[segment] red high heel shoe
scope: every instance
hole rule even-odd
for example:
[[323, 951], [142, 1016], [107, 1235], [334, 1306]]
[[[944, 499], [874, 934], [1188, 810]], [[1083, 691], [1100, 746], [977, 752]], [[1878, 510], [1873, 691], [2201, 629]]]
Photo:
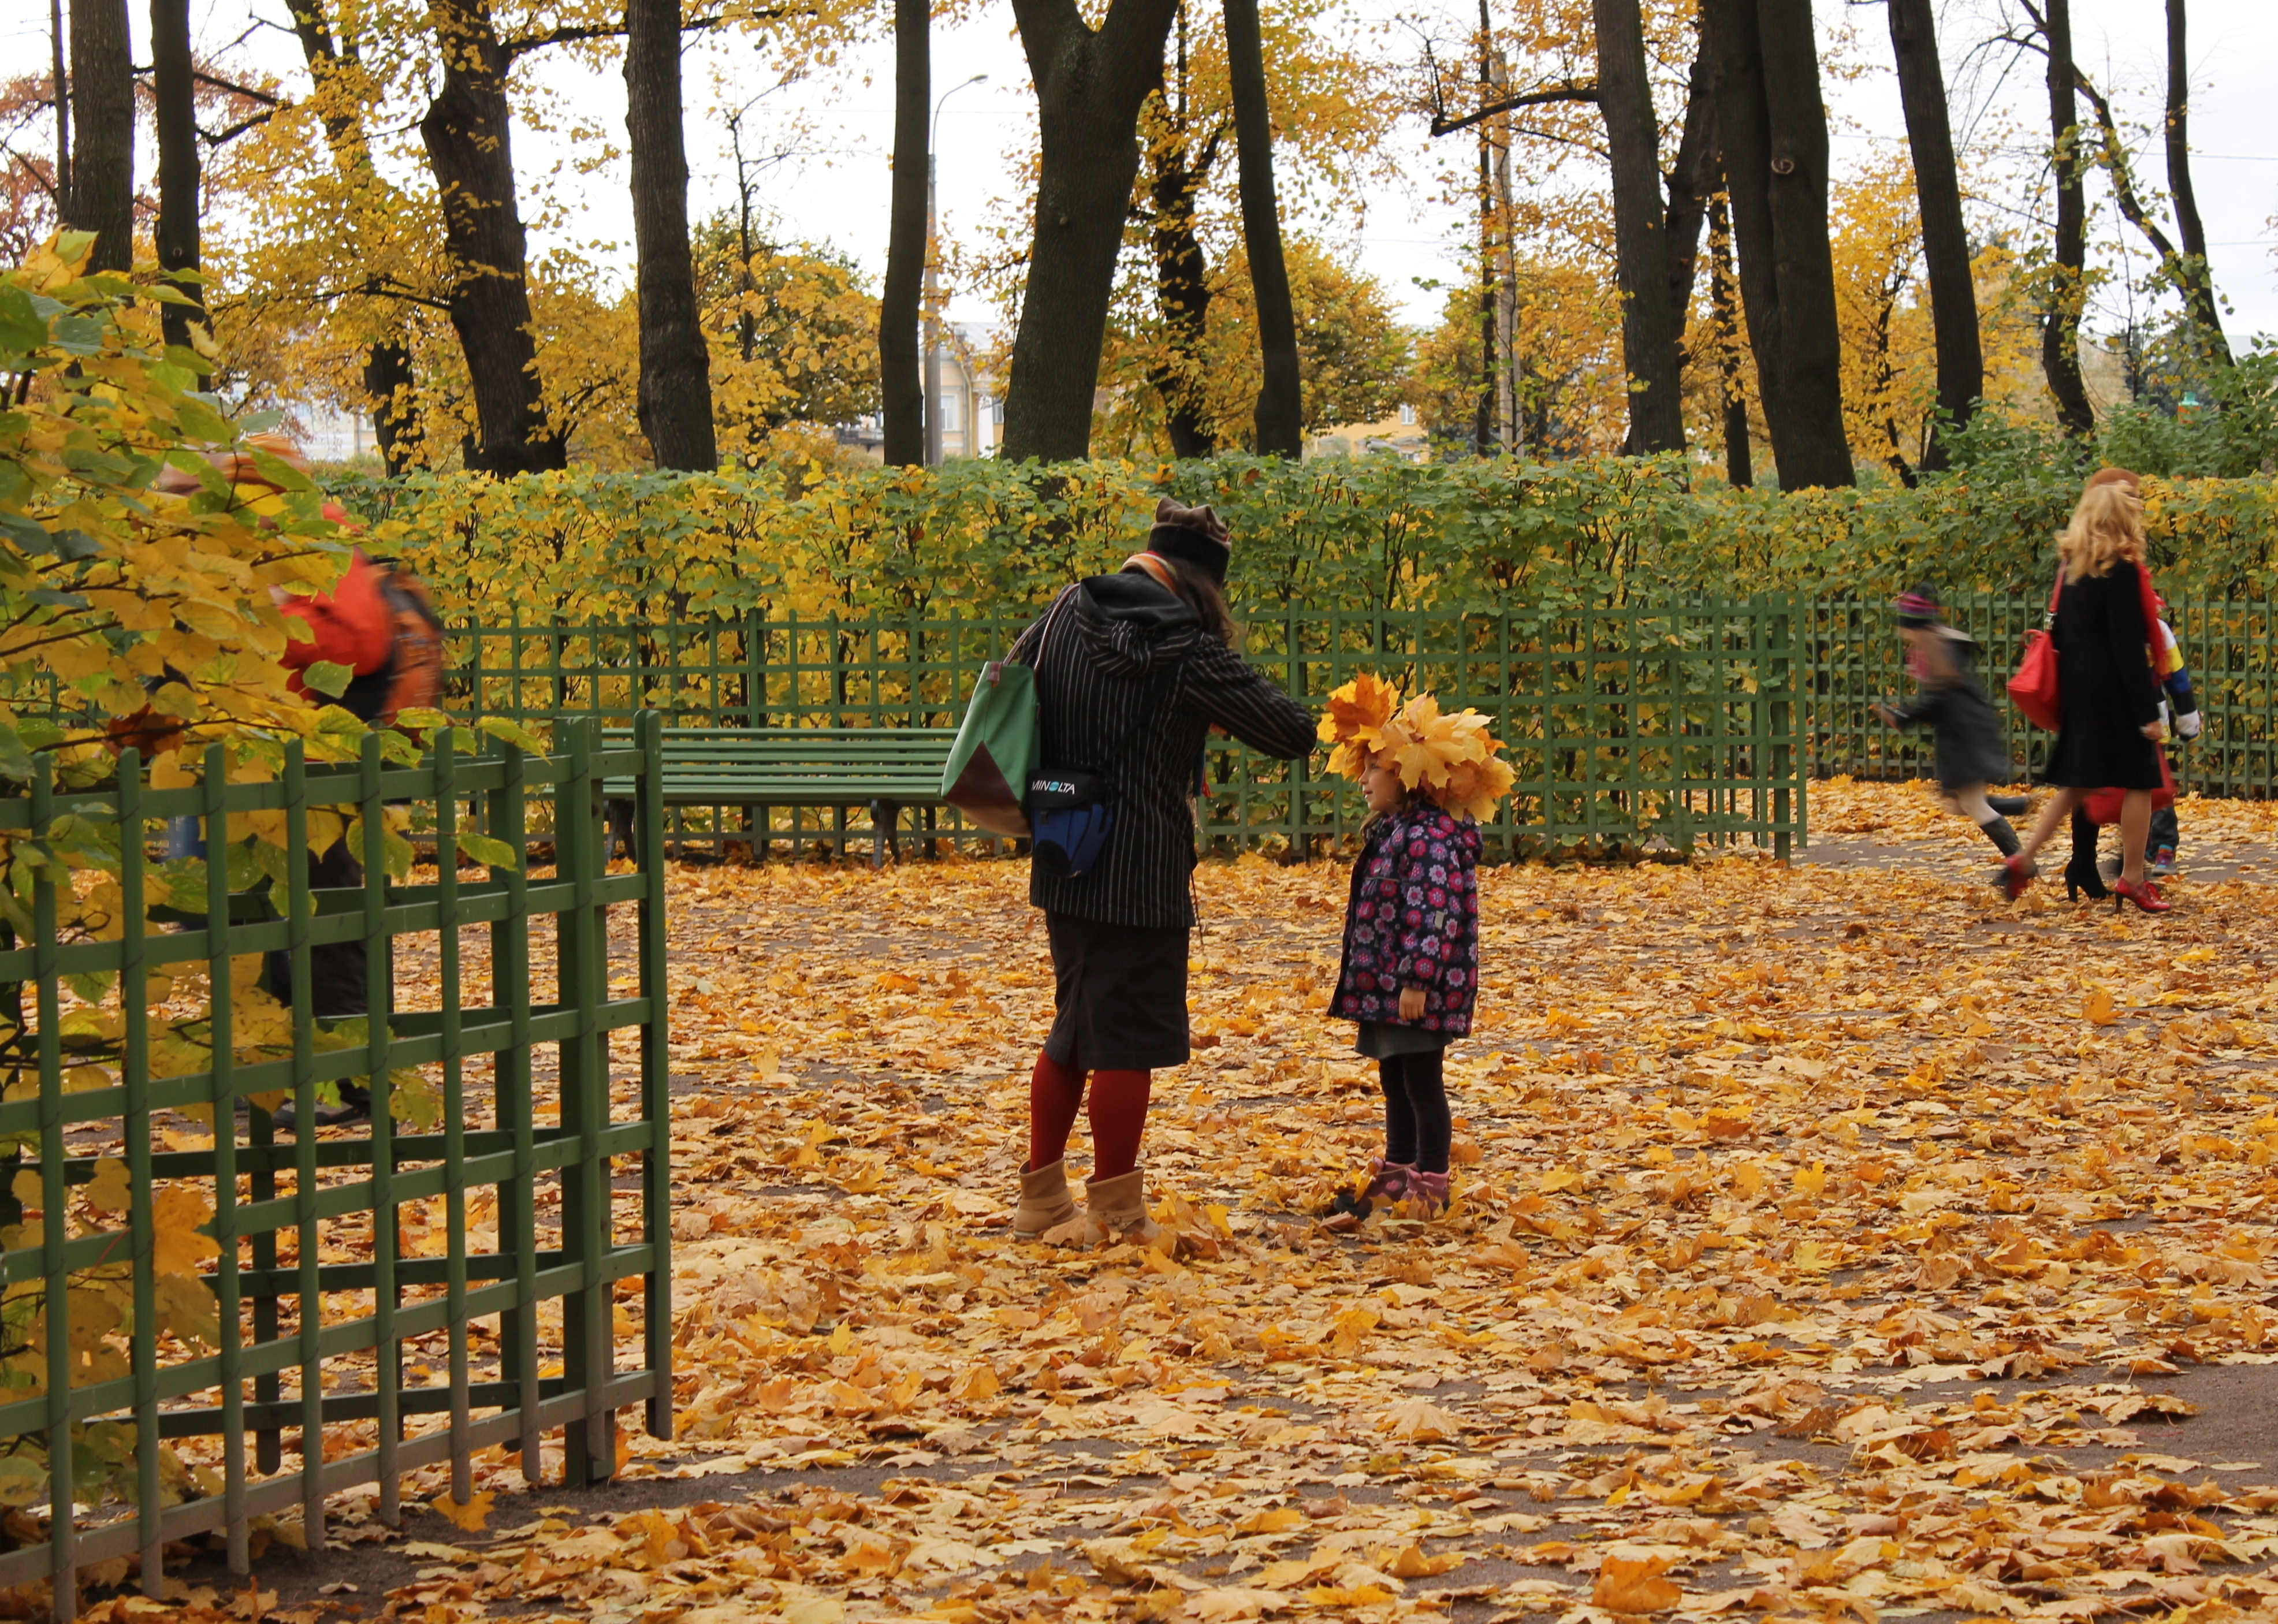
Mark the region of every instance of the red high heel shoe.
[[2163, 898], [2156, 884], [2148, 879], [2132, 885], [2124, 879], [2117, 879], [2112, 883], [2115, 910], [2121, 908], [2123, 903], [2131, 903], [2142, 911], [2157, 914], [2172, 911], [2174, 905]]
[[2034, 860], [2019, 854], [2007, 858], [1997, 872], [1996, 884], [2008, 899], [2014, 901], [2022, 897], [2037, 874], [2037, 865]]

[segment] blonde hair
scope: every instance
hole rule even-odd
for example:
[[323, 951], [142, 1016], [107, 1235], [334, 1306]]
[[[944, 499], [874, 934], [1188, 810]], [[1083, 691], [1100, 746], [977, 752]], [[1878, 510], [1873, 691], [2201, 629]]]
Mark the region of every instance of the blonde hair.
[[2114, 479], [2091, 484], [2083, 493], [2059, 544], [2060, 557], [2068, 578], [2098, 578], [2107, 574], [2122, 559], [2142, 565], [2146, 558], [2141, 499], [2130, 483]]

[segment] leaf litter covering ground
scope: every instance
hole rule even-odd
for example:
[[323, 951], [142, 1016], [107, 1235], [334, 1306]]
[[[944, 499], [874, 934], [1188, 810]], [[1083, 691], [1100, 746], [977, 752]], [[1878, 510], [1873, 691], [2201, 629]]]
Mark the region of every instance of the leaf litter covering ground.
[[[2181, 886], [2164, 919], [2070, 908], [2046, 885], [2018, 905], [1931, 871], [1859, 873], [1733, 858], [1683, 867], [1483, 871], [1484, 996], [1478, 1030], [1451, 1052], [1458, 1202], [1449, 1216], [1329, 1237], [1307, 1218], [1380, 1142], [1373, 1069], [1321, 1013], [1334, 974], [1345, 868], [1205, 865], [1193, 971], [1196, 1060], [1158, 1081], [1147, 1155], [1166, 1244], [1085, 1254], [1014, 1243], [1002, 1220], [1021, 1155], [1027, 1067], [1050, 1018], [1050, 964], [1020, 864], [949, 861], [892, 870], [686, 868], [674, 873], [678, 1440], [632, 1439], [628, 1476], [721, 1477], [716, 1501], [484, 1529], [482, 1499], [389, 1609], [436, 1620], [530, 1610], [612, 1620], [1110, 1619], [1947, 1616], [2086, 1618], [2127, 1611], [2216, 1618], [2278, 1610], [2278, 1463], [2234, 1460], [2161, 1378], [2201, 1364], [2277, 1361], [2277, 1018], [2267, 959], [2274, 892], [2247, 881]], [[1838, 784], [1817, 802], [1827, 820], [1977, 838], [1913, 788]], [[2205, 803], [2185, 826], [2266, 839], [2269, 809]], [[516, 1487], [510, 1456], [478, 1460], [478, 1491]]]

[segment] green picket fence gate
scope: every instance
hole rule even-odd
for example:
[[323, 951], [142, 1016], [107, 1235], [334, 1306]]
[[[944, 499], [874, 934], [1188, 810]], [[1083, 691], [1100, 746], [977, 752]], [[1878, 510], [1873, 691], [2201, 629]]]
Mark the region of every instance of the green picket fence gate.
[[[57, 1616], [72, 1615], [83, 1569], [140, 1554], [144, 1587], [157, 1594], [164, 1542], [224, 1529], [233, 1571], [247, 1571], [250, 1520], [297, 1510], [310, 1545], [324, 1544], [326, 1495], [369, 1483], [392, 1521], [402, 1472], [449, 1463], [455, 1498], [469, 1498], [472, 1451], [507, 1445], [531, 1482], [543, 1474], [542, 1434], [559, 1429], [568, 1482], [614, 1475], [618, 1409], [640, 1404], [652, 1434], [670, 1436], [669, 1141], [662, 835], [654, 716], [638, 718], [633, 748], [601, 751], [586, 724], [562, 725], [546, 757], [499, 745], [392, 766], [370, 738], [360, 763], [311, 765], [292, 745], [272, 782], [227, 782], [221, 747], [207, 751], [202, 784], [154, 789], [133, 751], [106, 788], [60, 789], [44, 756], [27, 797], [0, 800], [13, 902], [0, 949], [0, 1055], [9, 1070], [0, 1116], [5, 1401], [0, 1401], [0, 1492], [23, 1513], [47, 1515], [46, 1538], [0, 1554], [0, 1588], [52, 1578]], [[599, 811], [605, 776], [635, 782], [638, 837], [632, 872], [609, 873]], [[319, 1084], [372, 1082], [369, 1129], [308, 1129]], [[226, 860], [157, 859], [154, 843], [187, 819]], [[407, 817], [443, 860], [404, 876]], [[638, 1191], [614, 1189], [617, 1163], [638, 1166]], [[366, 1018], [342, 1016], [360, 975]], [[628, 1338], [614, 1324], [620, 1298], [639, 1329]], [[300, 1127], [285, 1133], [273, 1113], [290, 1101]]]
[[[1787, 598], [1760, 597], [1610, 606], [1250, 614], [1243, 622], [1246, 657], [1310, 705], [1363, 670], [1488, 714], [1517, 776], [1513, 794], [1483, 831], [1490, 855], [1507, 858], [1548, 851], [1629, 852], [1658, 842], [1674, 849], [1751, 843], [1784, 855], [1806, 832], [1805, 734], [1793, 640], [1798, 606]], [[615, 726], [648, 709], [684, 728], [955, 728], [980, 665], [1007, 649], [1028, 615], [972, 617], [768, 618], [646, 624], [460, 625], [446, 634], [452, 668], [443, 705], [456, 713], [506, 716], [537, 728], [572, 716]], [[1230, 739], [1211, 739], [1200, 834], [1210, 849], [1313, 850], [1354, 835], [1366, 817], [1356, 786], [1326, 774], [1324, 756], [1293, 764], [1265, 760]], [[723, 843], [844, 842], [858, 832], [843, 814], [776, 806], [747, 819], [740, 809], [683, 810], [674, 836]], [[936, 808], [920, 832], [937, 839], [991, 839]]]

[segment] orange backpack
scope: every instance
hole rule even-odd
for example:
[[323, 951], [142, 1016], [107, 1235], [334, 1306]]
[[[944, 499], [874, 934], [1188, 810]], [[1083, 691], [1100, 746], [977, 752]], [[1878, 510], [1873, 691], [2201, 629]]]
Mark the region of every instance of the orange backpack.
[[398, 713], [407, 709], [436, 707], [441, 697], [443, 682], [442, 624], [419, 577], [387, 560], [367, 558], [378, 577], [378, 587], [387, 614], [392, 637], [389, 662], [378, 671], [353, 679], [340, 703], [372, 726], [389, 727]]

